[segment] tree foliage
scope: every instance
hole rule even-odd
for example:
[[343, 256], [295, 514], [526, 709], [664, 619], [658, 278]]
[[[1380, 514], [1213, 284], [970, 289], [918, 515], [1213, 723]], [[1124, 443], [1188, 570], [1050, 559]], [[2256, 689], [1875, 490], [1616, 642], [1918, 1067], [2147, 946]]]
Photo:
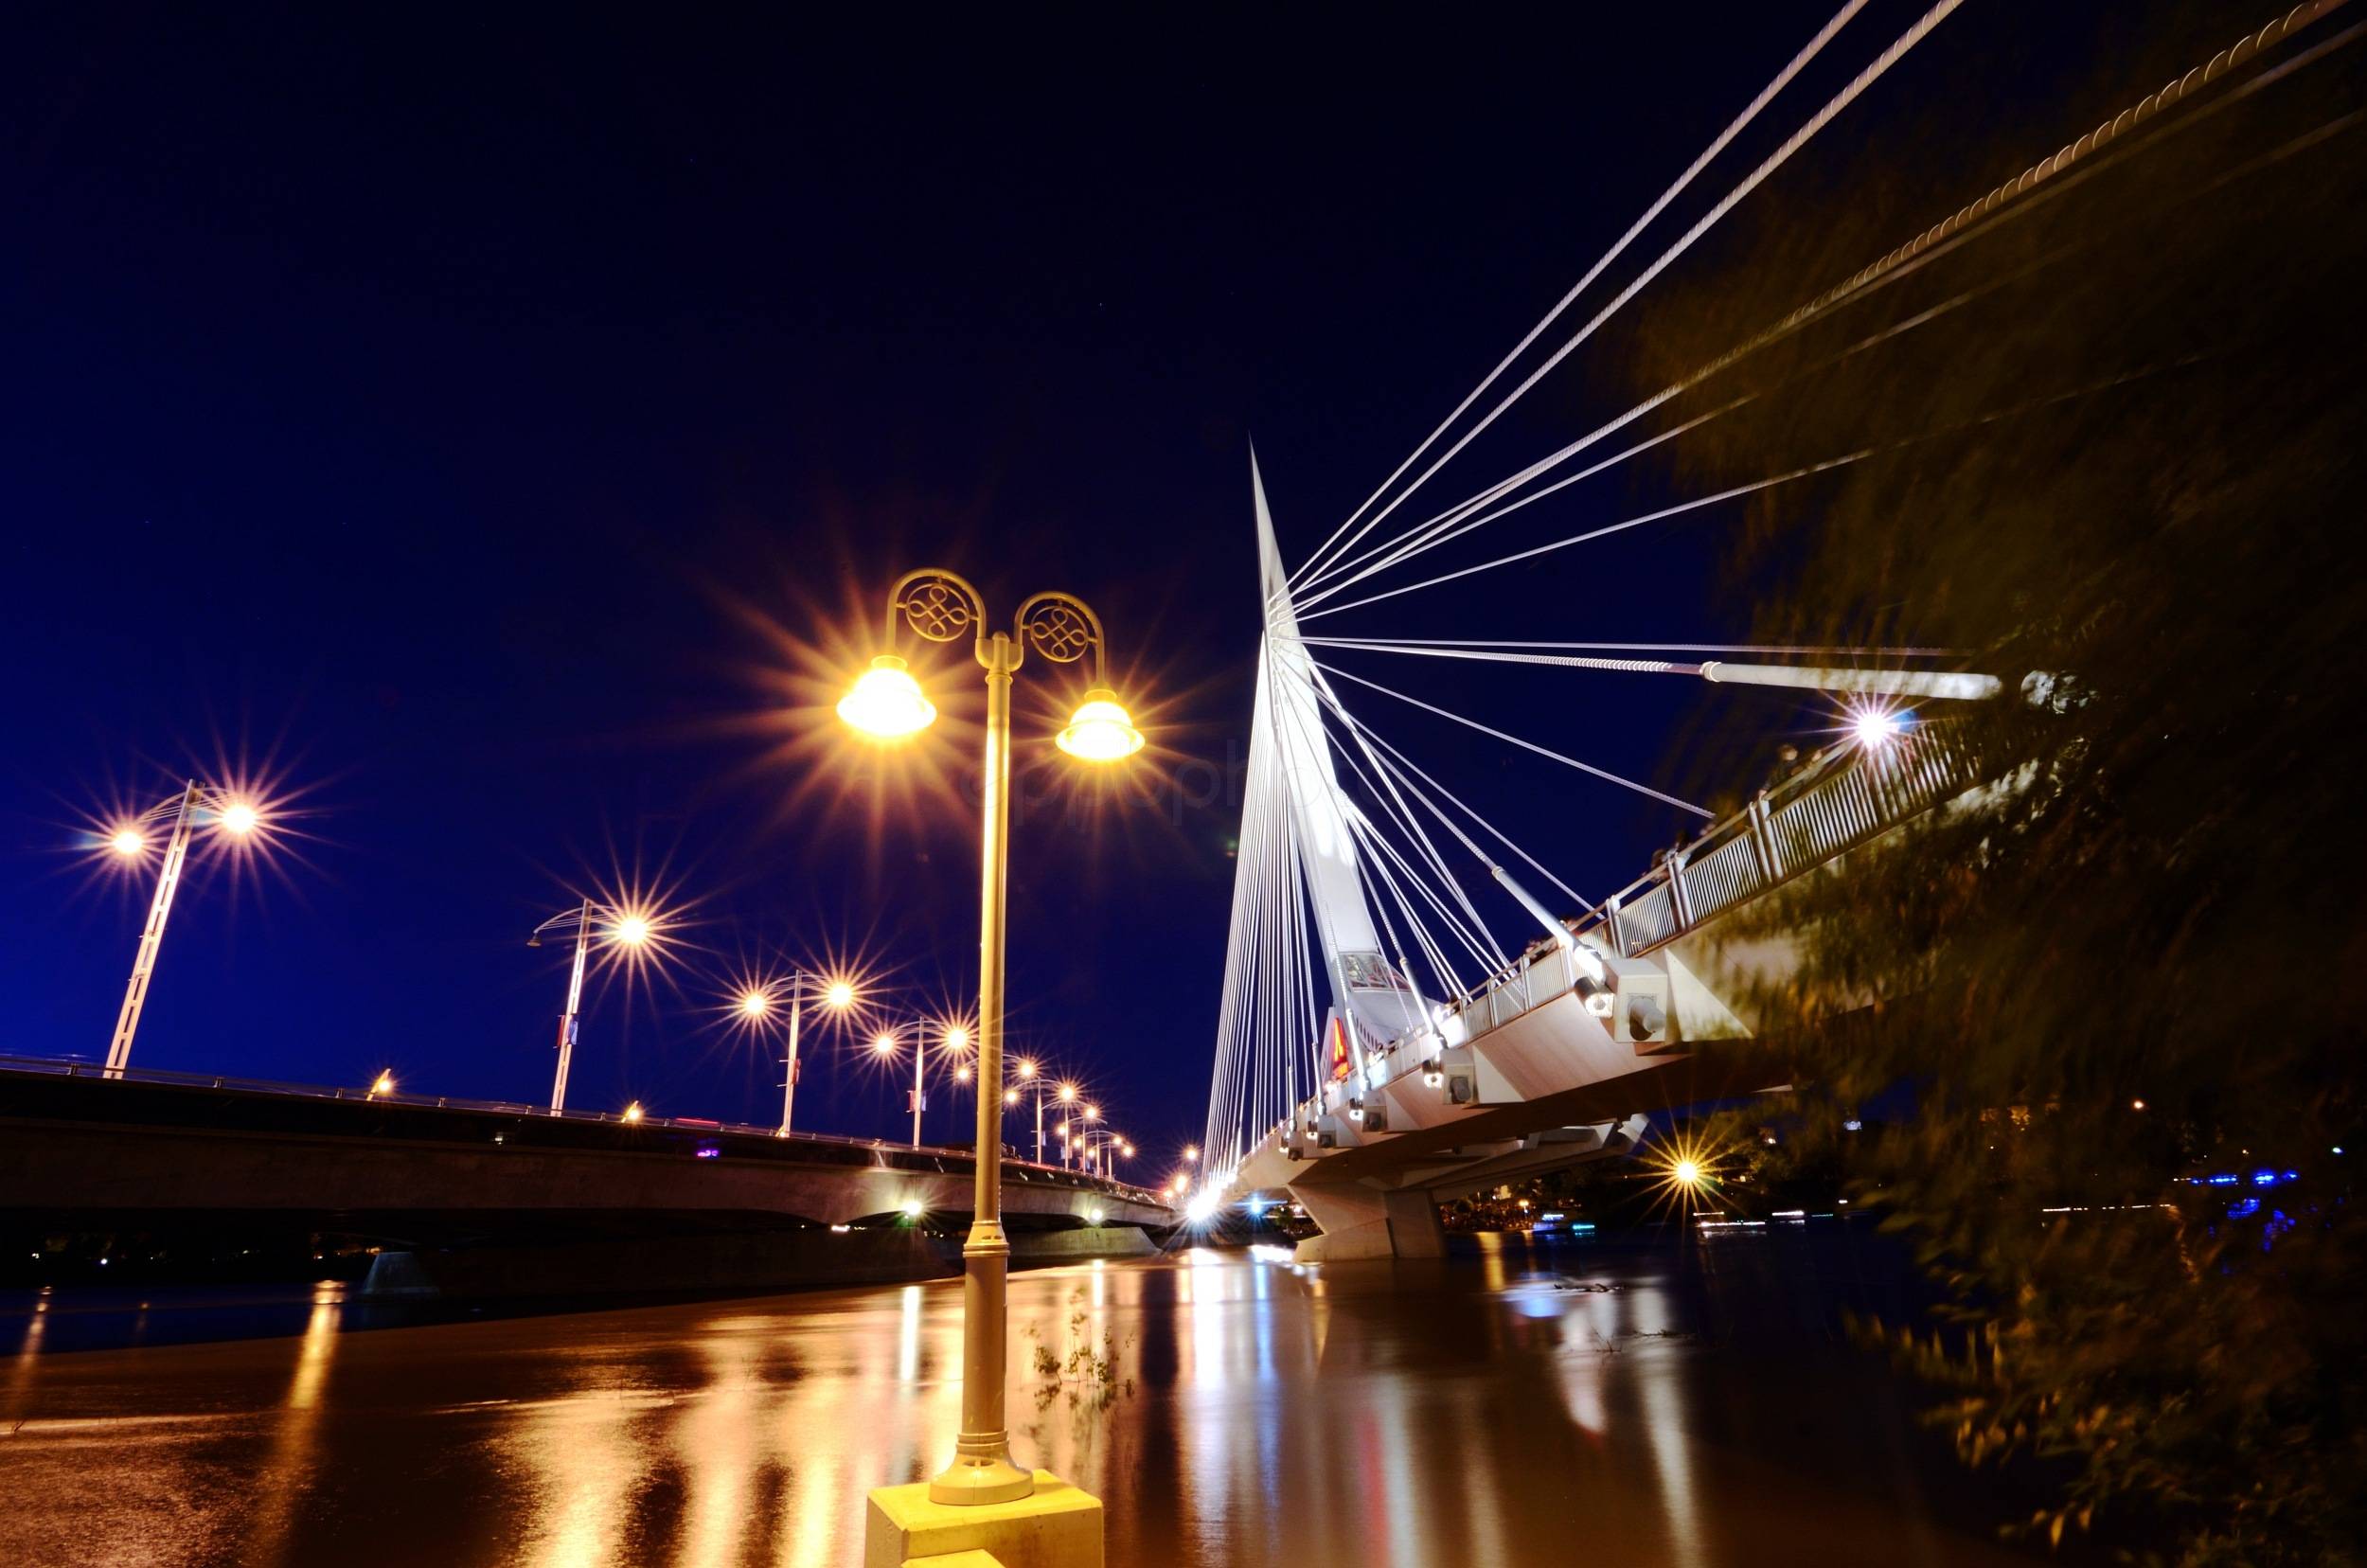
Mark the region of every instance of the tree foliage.
[[[2042, 1540], [2093, 1527], [2128, 1553], [2188, 1563], [2355, 1561], [2367, 1536], [2367, 1236], [2348, 1175], [2359, 1132], [2367, 873], [2367, 697], [2362, 301], [2367, 299], [2367, 151], [2359, 63], [2341, 53], [2141, 148], [2056, 197], [1996, 218], [1935, 264], [1703, 385], [1688, 408], [1753, 395], [1690, 442], [1688, 481], [1726, 483], [1872, 445], [1876, 455], [1762, 499], [1735, 564], [1769, 641], [1945, 644], [2007, 685], [1997, 703], [1926, 706], [1903, 743], [1968, 746], [2000, 782], [1770, 900], [1757, 927], [1801, 934], [1798, 968], [1754, 998], [1766, 1032], [1799, 1054], [1801, 1090], [1783, 1110], [1812, 1156], [1861, 1103], [1910, 1094], [1913, 1114], [1854, 1153], [1858, 1201], [1877, 1204], [1949, 1288], [1958, 1330], [1891, 1343], [1947, 1392], [1944, 1415], [1968, 1462], [2042, 1454], [2068, 1477], [2058, 1505], [2030, 1523]], [[1931, 218], [1922, 157], [2005, 176], [2056, 144], [1869, 154], [1845, 188], [1873, 194], [1829, 223], [1758, 238], [1750, 273], [1707, 279], [1652, 344], [1641, 368], [1655, 386], [1872, 258]], [[2189, 14], [2180, 37], [2224, 43], [2261, 20], [2237, 9]]]

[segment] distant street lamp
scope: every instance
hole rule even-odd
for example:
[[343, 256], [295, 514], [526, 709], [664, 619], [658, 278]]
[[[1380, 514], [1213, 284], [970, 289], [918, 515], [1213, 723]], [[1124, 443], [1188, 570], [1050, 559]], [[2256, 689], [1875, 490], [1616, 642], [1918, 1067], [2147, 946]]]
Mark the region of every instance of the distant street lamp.
[[180, 794], [116, 826], [106, 840], [112, 852], [129, 861], [145, 855], [151, 829], [167, 821], [170, 824], [156, 887], [103, 1070], [107, 1078], [120, 1078], [126, 1068], [191, 837], [201, 816], [209, 816], [216, 829], [237, 840], [249, 839], [264, 826], [261, 814], [254, 804], [191, 779]]
[[527, 940], [528, 947], [540, 947], [545, 935], [574, 935], [575, 944], [565, 1009], [560, 1020], [557, 1043], [558, 1058], [550, 1111], [555, 1115], [563, 1110], [573, 1047], [578, 1038], [581, 994], [589, 948], [596, 930], [609, 943], [630, 950], [644, 949], [655, 936], [654, 918], [646, 911], [597, 905], [587, 897], [578, 907], [550, 918], [533, 930]]
[[792, 968], [783, 981], [752, 986], [742, 991], [738, 1003], [739, 1014], [752, 1025], [761, 1025], [774, 1010], [775, 988], [786, 992], [788, 1004], [783, 1114], [776, 1136], [791, 1135], [795, 1088], [800, 1075], [800, 1046], [803, 1008], [810, 991], [829, 1009], [842, 1013], [857, 1000], [853, 984], [842, 978], [824, 979], [801, 968]]
[[1040, 1166], [1043, 1164], [1043, 1110], [1044, 1081], [1039, 1075], [1036, 1061], [1031, 1057], [1018, 1060], [1017, 1067], [1020, 1078], [1024, 1081], [1032, 1081], [1034, 1085], [1035, 1115], [1034, 1137], [1034, 1162]]
[[[954, 1461], [930, 1482], [930, 1497], [939, 1504], [991, 1504], [1025, 1498], [1034, 1490], [1033, 1476], [1011, 1463], [1006, 1412], [1006, 1286], [1009, 1250], [1000, 1217], [1000, 1124], [1005, 1000], [1005, 922], [1007, 894], [1012, 679], [1030, 649], [1056, 665], [1093, 656], [1095, 680], [1056, 742], [1066, 754], [1097, 763], [1131, 756], [1145, 741], [1107, 682], [1105, 639], [1097, 616], [1082, 600], [1062, 593], [1038, 593], [1020, 602], [1010, 633], [988, 632], [984, 598], [969, 581], [948, 570], [922, 569], [900, 578], [889, 596], [885, 630], [892, 647], [901, 625], [927, 641], [946, 643], [969, 636], [987, 683], [982, 851], [977, 1123], [973, 1222], [964, 1246], [966, 1278], [963, 1408]], [[928, 726], [936, 712], [900, 657], [882, 651], [837, 709], [851, 725], [881, 740], [901, 739]]]

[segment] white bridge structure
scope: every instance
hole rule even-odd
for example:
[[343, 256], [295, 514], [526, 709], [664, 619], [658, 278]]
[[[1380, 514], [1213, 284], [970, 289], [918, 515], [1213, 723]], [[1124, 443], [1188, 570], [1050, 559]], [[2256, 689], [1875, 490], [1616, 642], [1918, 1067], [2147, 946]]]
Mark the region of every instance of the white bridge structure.
[[[1584, 642], [1404, 636], [1401, 604], [1381, 634], [1310, 635], [1308, 624], [1688, 513], [1839, 471], [1899, 443], [1795, 457], [1769, 476], [1630, 516], [1589, 514], [1578, 530], [1405, 582], [1392, 573], [1642, 454], [1978, 302], [2000, 286], [1967, 247], [2073, 190], [2098, 168], [2133, 161], [2193, 123], [2339, 52], [2367, 30], [2317, 26], [2341, 0], [2306, 4], [2269, 23], [1628, 410], [1418, 522], [1399, 508], [1959, 6], [1941, 0], [1880, 50], [1626, 283], [1592, 308], [1579, 303], [1722, 154], [1751, 136], [1760, 115], [1818, 61], [1863, 7], [1850, 0], [1451, 413], [1295, 571], [1286, 567], [1255, 458], [1252, 484], [1264, 618], [1198, 1216], [1227, 1203], [1289, 1193], [1323, 1231], [1300, 1246], [1303, 1259], [1433, 1255], [1442, 1250], [1440, 1201], [1640, 1146], [1651, 1113], [1783, 1084], [1775, 1051], [1697, 1052], [1702, 1042], [1750, 1040], [1749, 982], [1782, 973], [1788, 943], [1729, 941], [1719, 921], [1788, 881], [1828, 865], [1984, 781], [1945, 720], [1949, 704], [2051, 696], [2037, 675], [2013, 690], [1938, 648]], [[1560, 749], [1342, 667], [1370, 654], [1700, 679], [1825, 694], [1835, 742], [1722, 817]], [[1628, 887], [1592, 902], [1367, 722], [1367, 695], [1384, 696], [1603, 783], [1639, 792], [1703, 825]], [[1779, 341], [1791, 347], [1782, 383], [1740, 392], [1720, 378]], [[2141, 370], [1983, 419], [2008, 419], [2130, 383]], [[1583, 801], [1554, 812], [1555, 841], [1586, 825]], [[2333, 134], [2322, 130], [2274, 151], [2276, 158], [2310, 155]], [[1547, 709], [1547, 723], [1567, 733], [1576, 702]]]

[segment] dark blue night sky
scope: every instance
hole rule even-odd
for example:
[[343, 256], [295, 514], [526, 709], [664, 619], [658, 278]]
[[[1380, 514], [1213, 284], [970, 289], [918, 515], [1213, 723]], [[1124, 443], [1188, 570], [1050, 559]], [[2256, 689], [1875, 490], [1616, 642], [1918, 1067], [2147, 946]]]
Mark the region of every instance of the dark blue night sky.
[[[734, 969], [853, 951], [892, 974], [891, 1016], [966, 1004], [975, 988], [974, 670], [940, 659], [934, 693], [952, 720], [904, 757], [873, 757], [837, 729], [827, 705], [874, 645], [881, 594], [912, 565], [966, 570], [1001, 607], [1054, 585], [1093, 601], [1154, 746], [1136, 786], [1073, 776], [1049, 743], [1081, 680], [1038, 666], [1023, 675], [1011, 967], [1013, 1044], [1088, 1080], [1158, 1168], [1201, 1124], [1217, 1005], [1256, 612], [1247, 453], [1255, 439], [1288, 554], [1304, 557], [1825, 18], [1824, 6], [1481, 15], [1059, 11], [1008, 31], [922, 9], [864, 24], [792, 8], [737, 22], [570, 9], [44, 6], [9, 24], [0, 100], [0, 1053], [102, 1056], [148, 895], [83, 849], [84, 824], [196, 771], [266, 774], [294, 797], [281, 851], [262, 869], [200, 857], [181, 896], [135, 1059], [141, 1065], [354, 1084], [390, 1064], [408, 1089], [533, 1100], [546, 1094], [565, 953], [523, 937], [583, 889], [635, 878], [693, 904], [681, 956], [652, 989], [595, 988], [571, 1102], [762, 1121], [776, 1110], [775, 1067], [714, 1011]], [[1464, 637], [1719, 638], [1748, 629], [1748, 591], [1716, 570], [1734, 512], [1717, 510], [1330, 626]], [[1365, 716], [1593, 892], [1626, 882], [1681, 826], [1674, 813], [1373, 699]], [[1373, 667], [1372, 672], [1628, 774], [1689, 783], [1674, 743], [1704, 722], [1700, 688], [1673, 681]], [[1970, 67], [2076, 72], [2111, 45], [2108, 22], [2027, 59], [2043, 8], [2004, 6], [1951, 23], [1887, 89], [1907, 103]], [[1617, 357], [1555, 382], [1439, 485], [1442, 506], [1625, 404]], [[899, 1126], [891, 1078], [827, 1037], [800, 1096], [802, 1125], [869, 1135]], [[1663, 482], [1640, 473], [1535, 509], [1503, 542], [1515, 547], [1632, 510]], [[1778, 698], [1719, 693], [1718, 720], [1772, 740], [1818, 721]], [[1970, 193], [1951, 169], [1898, 213], [1902, 239]], [[1921, 9], [1873, 5], [1860, 23], [1868, 53]], [[1765, 192], [1773, 210], [1832, 199], [1807, 171]], [[1874, 109], [1835, 126], [1838, 144], [1881, 134]]]

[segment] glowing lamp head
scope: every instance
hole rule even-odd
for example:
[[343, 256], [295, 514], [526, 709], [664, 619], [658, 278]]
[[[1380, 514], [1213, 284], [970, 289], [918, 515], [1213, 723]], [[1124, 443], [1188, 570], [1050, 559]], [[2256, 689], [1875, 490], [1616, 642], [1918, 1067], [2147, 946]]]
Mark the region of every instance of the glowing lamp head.
[[1037, 1070], [1036, 1065], [1032, 1059], [1020, 1059], [1017, 1063], [1018, 1075], [1023, 1079], [1031, 1079], [1035, 1078]]
[[1197, 1163], [1200, 1156], [1200, 1148], [1196, 1145], [1186, 1145], [1183, 1152], [1184, 1160], [1188, 1163]]
[[219, 813], [220, 824], [223, 829], [237, 836], [245, 837], [256, 831], [260, 825], [259, 812], [250, 803], [234, 801], [223, 807]]
[[1204, 1225], [1214, 1219], [1219, 1206], [1217, 1197], [1212, 1193], [1204, 1190], [1192, 1197], [1186, 1206], [1186, 1219], [1195, 1225]]
[[637, 1099], [629, 1103], [621, 1114], [621, 1119], [628, 1124], [636, 1124], [642, 1121], [645, 1114], [642, 1105]]
[[946, 1027], [943, 1038], [944, 1044], [949, 1050], [967, 1051], [971, 1046], [971, 1033], [966, 1025], [952, 1025]]
[[1097, 1106], [1088, 1104], [1084, 1111], [1084, 1116], [1087, 1121], [1098, 1121], [1100, 1114]]
[[396, 1086], [391, 1071], [383, 1071], [374, 1079], [370, 1093], [374, 1096], [382, 1096], [391, 1094]]
[[967, 1063], [956, 1066], [953, 1076], [956, 1082], [967, 1085], [970, 1081], [971, 1076], [970, 1069]]
[[743, 992], [738, 1001], [738, 1010], [743, 1018], [753, 1020], [761, 1019], [769, 1013], [772, 1000], [765, 991], [753, 988]]
[[878, 739], [890, 740], [907, 738], [931, 724], [937, 711], [926, 698], [902, 659], [892, 655], [880, 655], [837, 705], [838, 716], [858, 731]]
[[884, 1057], [892, 1055], [896, 1051], [897, 1042], [895, 1035], [889, 1032], [883, 1032], [875, 1036], [871, 1043], [873, 1050], [877, 1055]]
[[114, 853], [126, 858], [135, 857], [144, 852], [147, 843], [145, 836], [134, 828], [126, 827], [116, 830], [109, 839], [109, 846]]
[[843, 1009], [852, 1005], [855, 999], [855, 992], [851, 984], [842, 980], [830, 983], [825, 990], [824, 999], [827, 1005], [835, 1009]]
[[1118, 1149], [1119, 1154], [1123, 1157], [1132, 1157], [1135, 1151], [1130, 1143], [1121, 1143]]
[[1016, 1089], [1006, 1089], [1004, 1093], [1003, 1099], [1006, 1106], [1015, 1105], [1021, 1096]]
[[1077, 1096], [1077, 1091], [1074, 1083], [1064, 1083], [1059, 1086], [1058, 1094], [1059, 1100], [1063, 1103], [1073, 1102]]
[[611, 927], [611, 935], [614, 941], [628, 947], [637, 948], [647, 944], [651, 935], [651, 924], [645, 916], [628, 914], [617, 918]]
[[1678, 1184], [1688, 1188], [1698, 1186], [1702, 1179], [1702, 1172], [1699, 1163], [1691, 1159], [1679, 1159], [1672, 1167], [1671, 1175]]
[[909, 1221], [917, 1221], [922, 1217], [926, 1211], [923, 1203], [917, 1199], [904, 1201], [900, 1206], [903, 1216]]
[[1891, 710], [1873, 708], [1859, 712], [1852, 721], [1852, 731], [1860, 746], [1878, 750], [1887, 746], [1903, 732], [1902, 715]]
[[1083, 760], [1098, 763], [1113, 762], [1130, 756], [1142, 748], [1146, 739], [1134, 726], [1128, 712], [1109, 687], [1089, 689], [1068, 726], [1058, 735], [1057, 743], [1061, 750]]

